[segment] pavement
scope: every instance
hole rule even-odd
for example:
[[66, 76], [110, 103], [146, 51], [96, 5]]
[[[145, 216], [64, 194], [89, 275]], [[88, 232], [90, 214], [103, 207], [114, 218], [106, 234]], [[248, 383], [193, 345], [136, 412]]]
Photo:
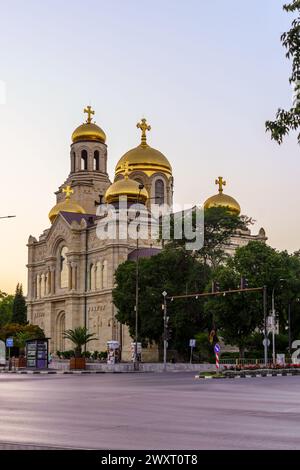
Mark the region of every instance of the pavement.
[[196, 380], [193, 372], [170, 373], [77, 375], [0, 375], [0, 449], [167, 449], [259, 449], [300, 449], [299, 423], [300, 419], [300, 376], [254, 378], [250, 380]]

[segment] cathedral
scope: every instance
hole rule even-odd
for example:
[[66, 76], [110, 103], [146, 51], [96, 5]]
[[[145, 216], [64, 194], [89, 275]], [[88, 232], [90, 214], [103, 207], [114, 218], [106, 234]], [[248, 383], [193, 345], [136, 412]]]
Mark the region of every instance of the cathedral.
[[[139, 246], [132, 236], [99, 237], [99, 225], [105, 217], [99, 215], [99, 207], [104, 203], [117, 207], [120, 200], [125, 197], [129, 203], [139, 202], [147, 207], [150, 213], [151, 200], [157, 204], [172, 207], [174, 183], [171, 164], [161, 152], [149, 146], [146, 133], [152, 129], [143, 118], [137, 126], [141, 133], [141, 141], [138, 146], [124, 154], [116, 164], [114, 182], [110, 181], [107, 171], [107, 160], [108, 156], [105, 132], [93, 120], [94, 112], [89, 105], [84, 111], [87, 115], [86, 122], [76, 128], [72, 135], [72, 141], [70, 153], [70, 174], [56, 192], [56, 203], [49, 213], [50, 226], [37, 238], [30, 236], [28, 242], [28, 292], [27, 297], [28, 321], [41, 327], [49, 339], [50, 351], [54, 353], [73, 348], [63, 336], [64, 331], [79, 326], [86, 326], [90, 332], [94, 333], [97, 339], [89, 344], [89, 350], [107, 351], [107, 341], [119, 341], [122, 361], [128, 361], [132, 359], [131, 340], [127, 326], [120, 324], [116, 319], [116, 309], [112, 301], [112, 292], [114, 285], [114, 274], [119, 264], [129, 259], [134, 260], [139, 256], [150, 256], [158, 253], [161, 248], [159, 242], [148, 237], [139, 241]], [[219, 187], [218, 193], [205, 201], [204, 207], [221, 206], [229, 207], [233, 212], [240, 214], [241, 209], [237, 201], [222, 190], [226, 182], [220, 177], [216, 182]], [[232, 238], [225, 250], [232, 255], [237, 247], [245, 245], [251, 240], [266, 241], [265, 231], [261, 229], [257, 235], [251, 234], [250, 230], [238, 231]], [[142, 361], [158, 361], [157, 347], [150, 346], [142, 352]]]

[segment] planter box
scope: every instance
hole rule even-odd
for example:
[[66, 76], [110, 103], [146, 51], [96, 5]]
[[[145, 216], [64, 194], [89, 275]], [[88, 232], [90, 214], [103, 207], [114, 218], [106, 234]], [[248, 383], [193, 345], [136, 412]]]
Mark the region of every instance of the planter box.
[[86, 358], [74, 358], [74, 357], [70, 359], [70, 370], [78, 369], [80, 370], [84, 370], [86, 367]]

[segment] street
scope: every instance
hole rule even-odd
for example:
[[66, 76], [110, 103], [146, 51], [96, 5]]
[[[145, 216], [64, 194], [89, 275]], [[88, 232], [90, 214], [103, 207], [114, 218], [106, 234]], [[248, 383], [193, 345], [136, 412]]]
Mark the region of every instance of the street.
[[194, 373], [180, 373], [158, 374], [149, 373], [137, 374], [66, 375], [29, 376], [0, 374], [0, 449], [62, 448], [95, 449], [287, 449], [300, 449], [300, 377], [279, 377], [224, 380], [194, 380]]

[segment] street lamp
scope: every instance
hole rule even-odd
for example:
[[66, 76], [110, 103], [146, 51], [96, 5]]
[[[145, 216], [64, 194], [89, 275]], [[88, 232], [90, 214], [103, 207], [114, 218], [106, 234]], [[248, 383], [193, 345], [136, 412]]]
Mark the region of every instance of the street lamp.
[[165, 291], [164, 290], [162, 294], [164, 298], [163, 310], [164, 312], [163, 318], [164, 324], [164, 352], [163, 363], [164, 365], [163, 370], [166, 371], [167, 350], [167, 292]]
[[[138, 337], [138, 319], [139, 297], [139, 233], [138, 235], [139, 229], [139, 225], [137, 222], [136, 230], [137, 234], [136, 245], [136, 284], [135, 288], [136, 292], [135, 315], [135, 349], [134, 366], [134, 370], [137, 371], [139, 370], [138, 351], [138, 343], [137, 345]], [[137, 204], [139, 204], [140, 194], [144, 187], [144, 184], [140, 183], [139, 186], [139, 191], [137, 199]]]
[[[273, 318], [272, 325], [272, 347], [273, 351], [272, 352], [273, 364], [276, 364], [276, 360], [275, 341], [275, 333], [276, 321], [275, 302], [275, 287], [274, 285], [272, 292], [272, 320]], [[286, 279], [282, 279], [282, 278], [278, 280], [281, 283], [286, 281]]]

